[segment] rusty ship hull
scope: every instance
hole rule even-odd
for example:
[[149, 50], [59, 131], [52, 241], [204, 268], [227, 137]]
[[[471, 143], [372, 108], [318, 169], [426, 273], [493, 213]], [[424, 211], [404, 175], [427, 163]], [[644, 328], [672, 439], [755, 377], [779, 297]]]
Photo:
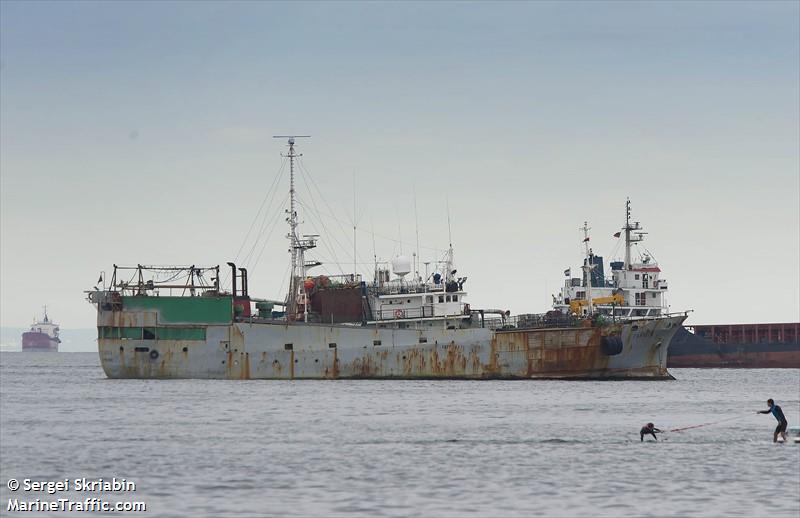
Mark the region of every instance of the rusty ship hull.
[[[228, 307], [228, 321], [200, 310], [181, 314], [161, 304], [167, 300], [163, 298], [152, 298], [147, 307], [100, 306], [98, 313], [98, 341], [101, 364], [107, 376], [113, 378], [304, 379], [432, 379], [521, 379], [544, 378], [575, 379], [623, 379], [627, 378], [672, 379], [667, 370], [667, 351], [670, 341], [684, 319], [684, 315], [594, 326], [588, 323], [580, 327], [526, 329], [512, 326], [498, 329], [477, 326], [451, 329], [441, 324], [408, 328], [240, 319], [230, 316], [230, 297], [221, 304]], [[194, 302], [210, 303], [214, 300], [197, 297]]]

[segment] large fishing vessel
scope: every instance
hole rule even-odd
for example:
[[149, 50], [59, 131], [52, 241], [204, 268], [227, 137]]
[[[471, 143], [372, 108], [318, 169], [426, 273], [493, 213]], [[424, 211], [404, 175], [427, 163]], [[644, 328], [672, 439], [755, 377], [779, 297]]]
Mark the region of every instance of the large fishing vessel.
[[395, 257], [391, 270], [375, 264], [373, 281], [365, 282], [359, 274], [310, 276], [308, 270], [321, 263], [306, 257], [317, 245], [318, 235], [300, 235], [294, 185], [295, 139], [288, 138], [290, 184], [288, 215], [291, 267], [288, 296], [279, 302], [250, 296], [247, 270], [229, 262], [231, 281], [229, 292], [220, 283], [220, 267], [195, 267], [115, 266], [110, 288], [89, 292], [89, 301], [97, 306], [98, 345], [102, 367], [110, 378], [218, 378], [241, 379], [364, 378], [447, 378], [470, 379], [509, 378], [634, 378], [667, 379], [667, 345], [686, 315], [649, 315], [636, 321], [604, 318], [590, 310], [585, 315], [555, 314], [511, 316], [507, 310], [473, 307], [467, 303], [466, 277], [457, 275], [452, 244], [432, 274], [415, 272], [408, 257]]
[[60, 329], [58, 325], [49, 319], [46, 306], [44, 307], [44, 315], [41, 320], [37, 319], [31, 324], [30, 329], [22, 334], [22, 351], [36, 351], [57, 352], [60, 341], [59, 334]]

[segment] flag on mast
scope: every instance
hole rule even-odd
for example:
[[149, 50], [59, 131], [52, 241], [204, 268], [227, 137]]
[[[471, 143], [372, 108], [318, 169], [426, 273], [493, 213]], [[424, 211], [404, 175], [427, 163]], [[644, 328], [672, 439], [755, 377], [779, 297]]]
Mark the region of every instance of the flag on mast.
[[566, 277], [570, 277], [571, 273], [571, 268], [567, 268], [569, 269], [564, 270], [564, 274]]
[[613, 237], [618, 238], [621, 236], [621, 232], [616, 232], [613, 236]]

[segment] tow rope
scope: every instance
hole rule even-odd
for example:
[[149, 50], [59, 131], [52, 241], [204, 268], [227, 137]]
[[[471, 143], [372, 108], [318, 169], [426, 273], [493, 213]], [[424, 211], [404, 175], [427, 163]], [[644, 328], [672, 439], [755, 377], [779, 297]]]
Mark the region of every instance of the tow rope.
[[740, 416], [736, 416], [717, 421], [713, 422], [695, 425], [679, 428], [668, 430], [670, 432], [676, 432], [703, 427], [717, 424], [738, 419], [745, 417], [744, 414]]

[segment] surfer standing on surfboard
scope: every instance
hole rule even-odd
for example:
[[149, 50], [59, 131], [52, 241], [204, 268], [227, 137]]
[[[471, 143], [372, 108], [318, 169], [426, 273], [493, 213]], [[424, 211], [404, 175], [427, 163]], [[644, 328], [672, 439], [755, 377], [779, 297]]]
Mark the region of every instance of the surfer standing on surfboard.
[[779, 423], [775, 430], [773, 442], [777, 442], [778, 435], [780, 434], [785, 442], [786, 440], [786, 431], [788, 423], [780, 406], [776, 405], [772, 399], [768, 399], [767, 402], [769, 406], [769, 409], [762, 411], [757, 411], [758, 414], [766, 414], [771, 413], [777, 419]]

